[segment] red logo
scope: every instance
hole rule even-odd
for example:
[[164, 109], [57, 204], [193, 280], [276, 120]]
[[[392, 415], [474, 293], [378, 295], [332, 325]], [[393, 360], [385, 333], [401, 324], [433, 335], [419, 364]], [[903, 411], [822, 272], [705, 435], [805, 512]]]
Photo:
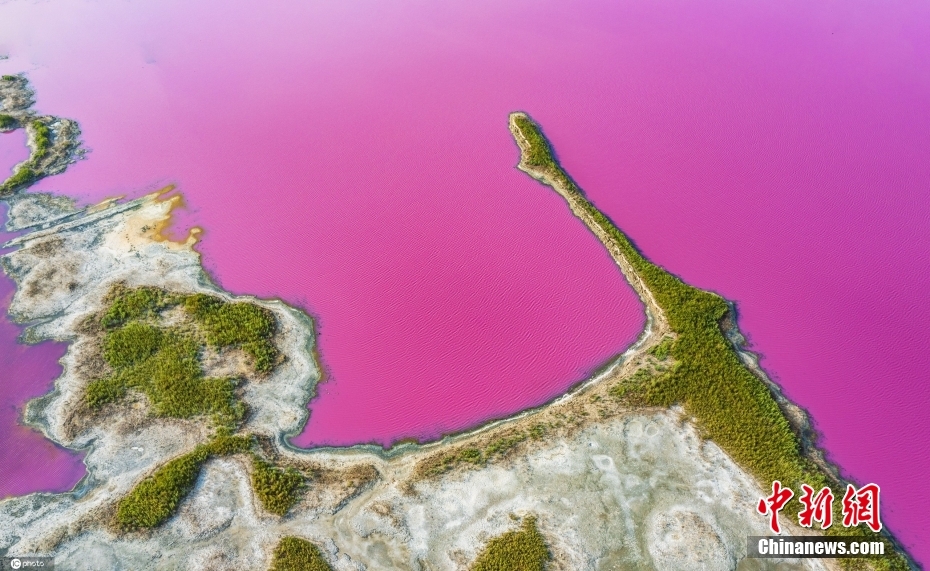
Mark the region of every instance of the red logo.
[[880, 489], [878, 485], [871, 483], [856, 490], [852, 485], [848, 485], [846, 492], [842, 500], [843, 512], [843, 527], [855, 526], [861, 523], [866, 523], [875, 533], [882, 529], [879, 512], [879, 501]]
[[[879, 532], [883, 528], [880, 518], [880, 487], [876, 484], [870, 483], [858, 489], [849, 484], [842, 499], [842, 526], [851, 527], [864, 523], [875, 532]], [[829, 487], [823, 487], [815, 494], [813, 488], [806, 484], [801, 485], [802, 495], [798, 498], [803, 507], [798, 514], [799, 526], [812, 529], [814, 522], [819, 522], [821, 529], [828, 529], [832, 524], [834, 495]], [[778, 514], [795, 494], [792, 490], [783, 486], [780, 481], [772, 481], [772, 495], [758, 500], [757, 511], [761, 514], [770, 516], [770, 528], [773, 533], [780, 533]]]
[[774, 481], [772, 485], [773, 494], [770, 497], [760, 499], [756, 509], [761, 515], [770, 514], [770, 528], [775, 533], [780, 533], [780, 527], [778, 521], [778, 514], [787, 502], [794, 496], [794, 492], [788, 488], [784, 488], [779, 481]]
[[803, 493], [799, 499], [803, 505], [803, 509], [799, 514], [799, 523], [801, 527], [811, 528], [814, 521], [820, 522], [822, 529], [828, 529], [832, 524], [832, 508], [834, 497], [831, 491], [828, 487], [824, 487], [814, 496], [814, 490], [806, 484], [802, 484], [801, 488]]

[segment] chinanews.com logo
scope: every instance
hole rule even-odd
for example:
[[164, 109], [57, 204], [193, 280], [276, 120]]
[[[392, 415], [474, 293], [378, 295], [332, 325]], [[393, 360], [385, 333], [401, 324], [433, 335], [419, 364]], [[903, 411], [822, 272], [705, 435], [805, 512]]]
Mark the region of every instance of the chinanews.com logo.
[[[808, 557], [825, 558], [848, 557], [872, 557], [885, 555], [885, 542], [872, 540], [859, 536], [778, 536], [774, 537], [752, 536], [748, 538], [748, 556], [753, 557]], [[870, 483], [858, 488], [849, 484], [841, 500], [841, 525], [847, 529], [863, 524], [876, 533], [881, 531], [883, 527], [880, 516], [880, 486]], [[828, 486], [817, 491], [807, 484], [801, 484], [801, 495], [797, 497], [802, 509], [797, 514], [798, 526], [812, 530], [817, 523], [821, 530], [828, 530], [834, 523], [834, 494]], [[772, 483], [772, 494], [760, 499], [756, 507], [757, 513], [768, 517], [769, 530], [776, 535], [782, 532], [779, 516], [790, 500], [795, 497], [795, 492], [777, 480]]]

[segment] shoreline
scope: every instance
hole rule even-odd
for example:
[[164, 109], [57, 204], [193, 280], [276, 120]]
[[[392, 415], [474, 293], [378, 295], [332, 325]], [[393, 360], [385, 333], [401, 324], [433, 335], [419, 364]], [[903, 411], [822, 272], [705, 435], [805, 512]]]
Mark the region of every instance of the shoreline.
[[[18, 226], [31, 231], [4, 244], [20, 248], [3, 258], [5, 270], [18, 284], [9, 315], [26, 324], [25, 340], [51, 338], [68, 342], [68, 351], [62, 362], [64, 370], [50, 393], [29, 402], [24, 417], [40, 426], [44, 435], [64, 447], [60, 425], [67, 403], [82, 394], [81, 355], [87, 350], [76, 326], [81, 318], [100, 307], [101, 292], [109, 282], [127, 279], [138, 285], [154, 285], [175, 291], [208, 292], [230, 300], [250, 300], [271, 310], [289, 325], [285, 351], [293, 368], [273, 374], [270, 382], [250, 383], [250, 402], [262, 411], [248, 423], [278, 447], [273, 452], [294, 465], [345, 475], [374, 470], [348, 486], [325, 479], [304, 498], [295, 515], [316, 521], [327, 512], [333, 523], [319, 524], [353, 546], [360, 540], [339, 533], [339, 514], [378, 512], [370, 498], [391, 497], [396, 513], [406, 513], [407, 534], [415, 525], [406, 498], [441, 498], [444, 487], [509, 466], [523, 466], [556, 443], [578, 443], [580, 436], [636, 422], [657, 422], [692, 447], [687, 450], [721, 463], [715, 446], [695, 436], [694, 426], [680, 409], [628, 406], [613, 397], [611, 388], [634, 377], [637, 372], [666, 366], [650, 352], [671, 334], [668, 319], [652, 293], [627, 259], [617, 263], [643, 302], [648, 321], [633, 345], [564, 393], [539, 406], [425, 443], [402, 443], [386, 448], [371, 444], [336, 447], [296, 448], [286, 442], [304, 427], [322, 371], [315, 352], [316, 340], [312, 317], [280, 300], [259, 300], [250, 296], [234, 296], [218, 288], [204, 271], [199, 254], [193, 250], [195, 235], [179, 243], [159, 236], [176, 202], [174, 198], [159, 201], [160, 192], [120, 204], [115, 199], [84, 209], [64, 213], [50, 195], [12, 195], [11, 199], [25, 212], [39, 213]], [[192, 448], [197, 431], [189, 423], [147, 423], [138, 441], [158, 449], [124, 471], [104, 468], [126, 450], [136, 435], [122, 436], [97, 426], [66, 441], [86, 451], [87, 476], [66, 494], [32, 494], [0, 501], [0, 513], [31, 500], [44, 504], [35, 518], [25, 517], [0, 528], [0, 553], [11, 548], [4, 539], [14, 528], [22, 531], [14, 544], [56, 553], [62, 544], [78, 545], [108, 532], [91, 523], [113, 505], [109, 492], [101, 497], [104, 483], [123, 491], [163, 461]], [[90, 252], [83, 258], [92, 270], [64, 265], [63, 270], [74, 276], [78, 294], [57, 290], [43, 296], [30, 296], [22, 286], [53, 265], [78, 255], [83, 244], [102, 242], [107, 253]], [[203, 482], [220, 477], [241, 482], [248, 469], [236, 456], [210, 461]], [[152, 549], [168, 549], [164, 535], [179, 525], [193, 526], [208, 504], [190, 518], [185, 506], [176, 520], [147, 538]], [[266, 527], [287, 529], [289, 518], [272, 524], [251, 498], [250, 518]], [[31, 249], [64, 239], [51, 261]], [[556, 539], [554, 516], [541, 520], [542, 530]], [[741, 470], [726, 454], [728, 475], [742, 479]], [[272, 543], [266, 531], [254, 530], [255, 539], [266, 548]], [[468, 551], [476, 551], [483, 535], [471, 532]], [[167, 273], [152, 284], [152, 267], [162, 267]], [[44, 523], [55, 509], [65, 523]], [[555, 553], [569, 553], [573, 546], [557, 544]], [[196, 491], [184, 506], [199, 505]], [[526, 478], [535, 477], [534, 468], [527, 468]], [[503, 520], [494, 524], [497, 530], [508, 524]], [[536, 502], [534, 510], [544, 510], [544, 503]], [[221, 524], [212, 533], [225, 533]], [[275, 421], [284, 413], [286, 422]], [[334, 558], [340, 550], [328, 550]]]

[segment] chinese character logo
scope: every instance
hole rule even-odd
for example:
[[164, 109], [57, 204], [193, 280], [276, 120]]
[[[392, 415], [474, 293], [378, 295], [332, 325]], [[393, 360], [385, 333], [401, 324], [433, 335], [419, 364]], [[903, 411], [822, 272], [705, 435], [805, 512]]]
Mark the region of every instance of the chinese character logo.
[[[880, 489], [878, 485], [871, 483], [857, 489], [852, 485], [848, 485], [842, 500], [842, 526], [849, 528], [865, 523], [873, 532], [879, 532], [883, 528], [880, 518]], [[828, 529], [833, 523], [833, 503], [835, 498], [831, 489], [825, 486], [815, 494], [813, 488], [806, 484], [801, 484], [802, 495], [798, 498], [803, 508], [798, 514], [799, 526], [806, 528], [812, 528], [815, 521], [820, 524], [821, 529]], [[776, 480], [772, 485], [772, 495], [758, 500], [757, 511], [761, 514], [770, 516], [769, 526], [773, 533], [780, 533], [781, 529], [778, 520], [778, 514], [794, 496], [794, 492]]]
[[772, 495], [766, 498], [761, 498], [757, 506], [757, 511], [762, 515], [770, 514], [770, 529], [775, 533], [780, 533], [780, 527], [778, 521], [778, 514], [784, 506], [794, 495], [793, 491], [787, 488], [782, 487], [782, 483], [776, 480], [772, 485]]
[[801, 527], [811, 528], [814, 521], [820, 522], [822, 529], [828, 529], [832, 524], [832, 508], [834, 497], [831, 491], [828, 487], [823, 487], [814, 497], [814, 489], [806, 484], [802, 484], [801, 488], [803, 493], [799, 499], [803, 506], [802, 510], [799, 514], [799, 523]]
[[848, 485], [846, 492], [842, 500], [843, 514], [843, 527], [855, 526], [861, 523], [866, 523], [872, 531], [877, 532], [882, 529], [879, 512], [879, 499], [880, 489], [878, 485], [871, 483], [856, 490], [852, 485]]

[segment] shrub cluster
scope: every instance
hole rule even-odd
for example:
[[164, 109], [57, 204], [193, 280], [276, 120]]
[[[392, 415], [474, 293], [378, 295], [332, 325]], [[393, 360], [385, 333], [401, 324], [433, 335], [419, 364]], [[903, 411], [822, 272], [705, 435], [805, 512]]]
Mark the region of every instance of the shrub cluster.
[[[679, 404], [694, 418], [704, 435], [717, 443], [739, 464], [746, 468], [762, 482], [779, 480], [797, 490], [802, 482], [817, 488], [833, 483], [817, 466], [802, 456], [799, 440], [775, 400], [768, 386], [745, 366], [721, 329], [720, 322], [730, 309], [723, 297], [693, 287], [645, 258], [626, 235], [589, 201], [558, 164], [539, 126], [526, 116], [514, 116], [514, 123], [531, 146], [523, 154], [524, 162], [545, 172], [547, 176], [568, 191], [573, 206], [584, 209], [601, 231], [609, 236], [653, 295], [667, 317], [671, 328], [678, 336], [674, 341], [665, 341], [652, 354], [660, 359], [670, 355], [676, 365], [663, 374], [654, 376], [640, 391], [645, 404], [664, 406]], [[899, 554], [895, 553], [876, 563], [889, 569], [907, 569], [907, 564]], [[858, 531], [876, 541], [876, 536], [864, 527]], [[837, 533], [844, 529], [834, 525], [826, 533]], [[842, 489], [834, 489], [835, 497], [842, 497]]]
[[122, 285], [115, 285], [109, 295], [109, 305], [102, 317], [101, 324], [106, 328], [111, 328], [132, 320], [150, 319], [156, 317], [158, 313], [167, 308], [178, 303], [177, 297], [170, 294], [161, 288], [149, 287], [128, 288]]
[[118, 502], [115, 518], [117, 526], [124, 531], [155, 528], [174, 514], [178, 506], [191, 490], [199, 476], [203, 464], [210, 457], [246, 452], [252, 444], [251, 438], [244, 436], [234, 436], [222, 434], [208, 443], [198, 446], [194, 451], [169, 461], [143, 480], [126, 496]]
[[92, 408], [120, 399], [130, 387], [147, 395], [155, 413], [159, 416], [182, 418], [213, 414], [222, 425], [237, 423], [244, 415], [244, 406], [235, 395], [236, 380], [228, 378], [205, 378], [199, 359], [200, 345], [194, 337], [180, 329], [161, 328], [139, 321], [132, 321], [107, 333], [104, 338], [103, 356], [114, 372], [110, 376], [90, 382], [86, 394], [87, 402]]
[[301, 538], [291, 536], [282, 538], [274, 551], [270, 571], [333, 571], [318, 547], [312, 543]]
[[297, 500], [305, 482], [304, 478], [301, 473], [292, 468], [284, 469], [276, 467], [253, 454], [252, 461], [252, 474], [251, 479], [253, 489], [266, 510], [280, 516], [284, 516]]
[[[228, 378], [205, 378], [199, 357], [205, 342], [218, 347], [241, 346], [252, 355], [256, 372], [269, 373], [277, 361], [277, 351], [272, 341], [278, 324], [271, 312], [250, 303], [228, 303], [217, 297], [201, 294], [187, 295], [173, 294], [156, 287], [129, 288], [119, 284], [110, 291], [107, 307], [99, 319], [106, 332], [103, 341], [103, 357], [113, 370], [111, 376], [91, 381], [86, 392], [86, 402], [93, 408], [121, 399], [131, 387], [148, 396], [156, 414], [169, 417], [188, 418], [200, 415], [213, 415], [221, 425], [231, 427], [245, 416], [245, 407], [235, 396], [236, 380]], [[199, 327], [186, 326], [164, 327], [157, 322], [162, 311], [180, 305]]]
[[203, 329], [208, 344], [217, 347], [240, 347], [252, 357], [255, 370], [260, 373], [270, 373], [278, 360], [278, 352], [271, 340], [276, 332], [277, 323], [273, 314], [266, 309], [250, 303], [228, 303], [216, 297], [203, 294], [196, 294], [185, 297], [184, 307]]
[[471, 567], [471, 571], [543, 571], [551, 558], [551, 554], [544, 538], [538, 530], [535, 517], [529, 516], [523, 520], [521, 528], [491, 539]]
[[[51, 130], [41, 119], [36, 119], [29, 123], [29, 127], [32, 132], [35, 147], [28, 160], [17, 169], [15, 173], [0, 184], [0, 196], [5, 196], [36, 181], [42, 174], [38, 163], [47, 156], [52, 146], [52, 135]], [[0, 129], [6, 129], [16, 126], [15, 120], [7, 115], [1, 115], [0, 120]]]

